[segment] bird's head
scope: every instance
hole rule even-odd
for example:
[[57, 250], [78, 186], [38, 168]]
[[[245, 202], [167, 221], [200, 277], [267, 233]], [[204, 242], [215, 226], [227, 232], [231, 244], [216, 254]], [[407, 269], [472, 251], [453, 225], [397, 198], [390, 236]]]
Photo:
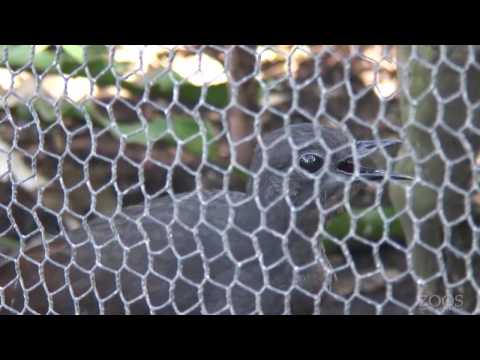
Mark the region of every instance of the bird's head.
[[[343, 197], [345, 185], [354, 181], [362, 179], [369, 181], [380, 182], [387, 176], [387, 172], [383, 170], [362, 166], [359, 160], [369, 155], [381, 147], [387, 148], [400, 142], [393, 140], [385, 140], [377, 141], [373, 140], [355, 141], [344, 131], [338, 128], [332, 128], [307, 124], [297, 124], [269, 132], [257, 146], [251, 168], [255, 179], [249, 183], [249, 191], [256, 191], [262, 203], [266, 206], [281, 199], [290, 199], [290, 204], [297, 208], [301, 208], [318, 198], [323, 209], [328, 209], [340, 203]], [[389, 172], [388, 179], [409, 180], [410, 177]]]

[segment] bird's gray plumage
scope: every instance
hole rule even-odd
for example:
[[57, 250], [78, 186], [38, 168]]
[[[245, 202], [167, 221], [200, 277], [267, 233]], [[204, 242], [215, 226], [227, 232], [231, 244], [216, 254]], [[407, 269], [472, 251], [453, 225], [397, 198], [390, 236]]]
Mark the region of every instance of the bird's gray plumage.
[[[134, 206], [125, 209], [111, 221], [98, 219], [79, 229], [22, 253], [16, 265], [13, 261], [0, 268], [0, 286], [4, 289], [2, 297], [4, 311], [12, 310], [43, 313], [163, 313], [301, 313], [313, 311], [315, 296], [321, 292], [325, 282], [325, 273], [314, 237], [323, 213], [317, 206], [316, 193], [320, 198], [320, 205], [326, 208], [343, 193], [342, 182], [332, 175], [337, 162], [352, 156], [352, 142], [346, 134], [337, 129], [315, 127], [309, 124], [300, 124], [269, 133], [257, 147], [251, 169], [256, 179], [250, 182], [247, 193], [207, 191], [161, 196], [146, 206]], [[296, 159], [305, 151], [313, 152], [328, 159], [322, 172], [311, 177], [296, 166]]]

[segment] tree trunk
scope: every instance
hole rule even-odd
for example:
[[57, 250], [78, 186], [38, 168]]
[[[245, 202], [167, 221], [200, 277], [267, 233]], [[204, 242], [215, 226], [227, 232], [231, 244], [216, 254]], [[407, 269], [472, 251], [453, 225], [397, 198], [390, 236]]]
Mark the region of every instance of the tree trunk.
[[229, 132], [234, 143], [235, 155], [231, 157], [236, 160], [236, 163], [248, 168], [253, 154], [253, 147], [252, 139], [241, 141], [245, 138], [252, 135], [254, 130], [254, 118], [251, 113], [255, 113], [258, 109], [257, 90], [258, 86], [254, 77], [257, 58], [255, 54], [256, 46], [233, 46], [229, 52], [226, 64], [227, 70], [232, 78], [232, 80], [238, 84], [231, 87], [231, 95], [234, 105], [229, 109], [228, 118]]

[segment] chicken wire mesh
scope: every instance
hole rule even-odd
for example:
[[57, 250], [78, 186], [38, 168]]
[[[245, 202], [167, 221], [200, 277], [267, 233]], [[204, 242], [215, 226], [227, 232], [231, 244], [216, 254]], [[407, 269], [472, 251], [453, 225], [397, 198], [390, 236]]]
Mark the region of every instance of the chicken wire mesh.
[[[411, 314], [478, 313], [479, 270], [480, 260], [478, 226], [480, 198], [478, 194], [480, 66], [478, 47], [474, 46], [37, 46], [1, 46], [0, 83], [0, 313], [45, 314], [139, 314]], [[404, 181], [399, 174], [412, 176]]]

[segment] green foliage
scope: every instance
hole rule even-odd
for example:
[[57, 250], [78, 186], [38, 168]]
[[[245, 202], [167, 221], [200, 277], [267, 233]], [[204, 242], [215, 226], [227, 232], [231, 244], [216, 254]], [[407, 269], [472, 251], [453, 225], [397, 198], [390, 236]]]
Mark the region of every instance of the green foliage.
[[47, 50], [49, 46], [47, 45], [43, 45], [35, 46], [35, 50], [32, 45], [0, 45], [0, 63], [3, 64], [7, 62], [14, 70], [22, 68], [26, 66], [33, 65], [37, 71], [43, 72], [53, 64], [55, 57], [53, 52]]
[[[54, 47], [43, 45], [34, 47], [30, 45], [0, 45], [0, 51], [2, 64], [8, 63], [12, 68], [17, 69], [24, 67], [29, 71], [33, 65], [36, 71], [43, 72], [47, 70], [52, 73], [56, 73], [57, 69], [52, 67], [55, 62], [59, 64], [61, 71], [67, 74], [75, 72], [75, 76], [86, 77], [88, 75], [94, 78], [97, 86], [119, 85], [137, 96], [141, 96], [144, 91], [144, 83], [139, 84], [123, 81], [118, 82], [112, 72], [112, 66], [109, 61], [108, 47], [92, 45], [84, 47], [77, 45], [62, 45], [58, 57]], [[110, 120], [104, 117], [92, 106], [88, 106], [87, 110], [95, 121], [97, 126], [108, 127], [114, 136], [121, 137], [128, 143], [133, 143], [145, 145], [150, 141], [160, 140], [175, 145], [175, 138], [185, 141], [185, 149], [199, 156], [203, 153], [204, 139], [201, 135], [198, 123], [190, 117], [174, 115], [171, 119], [170, 132], [168, 125], [169, 121], [163, 117], [158, 117], [149, 120], [144, 129], [138, 119], [136, 124], [128, 123], [116, 123], [113, 127]], [[190, 83], [179, 75], [170, 70], [160, 69], [156, 72], [163, 76], [152, 77], [150, 92], [153, 97], [172, 99], [175, 91], [179, 93], [179, 101], [188, 106], [194, 106], [203, 98], [209, 104], [218, 108], [225, 108], [229, 101], [229, 91], [226, 84], [216, 85], [203, 89]], [[34, 107], [43, 122], [51, 123], [56, 120], [57, 115], [53, 106], [41, 99], [34, 102]], [[216, 157], [216, 146], [209, 143], [213, 136], [213, 130], [208, 122], [204, 122], [209, 157]], [[72, 104], [64, 103], [60, 105], [60, 113], [64, 116], [79, 114]]]
[[[228, 105], [229, 101], [229, 97], [228, 88], [226, 84], [221, 84], [208, 87], [208, 89], [204, 101], [210, 105], [222, 109]], [[185, 83], [180, 86], [180, 100], [185, 103], [196, 105], [200, 100], [202, 91], [201, 87], [195, 86], [189, 83]]]
[[84, 52], [83, 47], [82, 47], [78, 45], [63, 45], [62, 47], [68, 55], [69, 54], [76, 62], [81, 63], [85, 62], [84, 61]]
[[86, 106], [88, 112], [96, 123], [105, 128], [109, 128], [112, 134], [118, 138], [122, 138], [127, 143], [133, 143], [145, 145], [149, 142], [161, 140], [168, 144], [175, 145], [177, 139], [183, 142], [186, 150], [197, 156], [201, 156], [204, 150], [204, 138], [206, 138], [207, 155], [209, 159], [214, 159], [218, 157], [218, 147], [211, 141], [214, 135], [213, 129], [207, 121], [203, 123], [207, 134], [203, 137], [199, 124], [193, 118], [186, 116], [175, 115], [168, 119], [162, 116], [158, 116], [150, 120], [145, 124], [138, 122], [133, 124], [129, 123], [115, 122], [112, 127], [112, 122], [101, 114], [91, 103]]
[[[396, 216], [396, 210], [392, 207], [386, 208], [376, 208], [369, 211], [359, 218], [357, 222], [354, 222], [355, 228], [352, 234], [374, 242], [379, 241], [384, 236], [393, 239], [403, 240], [405, 237], [399, 218], [392, 219]], [[333, 237], [340, 240], [345, 240], [351, 232], [351, 217], [349, 213], [343, 212], [331, 219], [326, 226], [326, 231]], [[391, 219], [386, 225], [380, 213], [382, 211], [386, 219]], [[331, 247], [329, 239], [325, 241], [327, 249]], [[385, 225], [387, 228], [388, 234], [384, 234]], [[361, 210], [354, 210], [354, 213], [359, 213]]]

